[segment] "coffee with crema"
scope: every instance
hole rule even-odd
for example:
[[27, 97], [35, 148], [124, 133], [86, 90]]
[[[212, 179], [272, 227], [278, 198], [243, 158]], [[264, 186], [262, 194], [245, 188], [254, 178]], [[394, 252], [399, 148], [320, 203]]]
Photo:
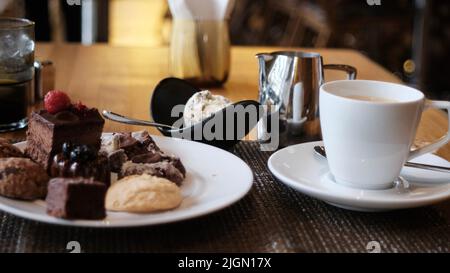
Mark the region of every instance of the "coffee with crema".
[[399, 102], [399, 101], [391, 99], [378, 97], [371, 96], [353, 95], [349, 95], [347, 96], [343, 96], [343, 97], [356, 100], [373, 102], [377, 102], [392, 103]]

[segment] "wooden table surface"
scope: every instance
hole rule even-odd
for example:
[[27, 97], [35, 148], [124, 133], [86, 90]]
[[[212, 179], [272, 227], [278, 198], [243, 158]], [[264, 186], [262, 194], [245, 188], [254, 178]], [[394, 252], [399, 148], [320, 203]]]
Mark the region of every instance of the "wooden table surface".
[[[73, 100], [79, 100], [89, 106], [101, 109], [106, 109], [141, 119], [149, 119], [149, 102], [153, 89], [160, 80], [169, 76], [168, 65], [168, 47], [114, 47], [101, 44], [90, 46], [84, 46], [77, 44], [38, 44], [36, 56], [40, 60], [49, 59], [53, 61], [56, 69], [55, 88], [68, 92]], [[229, 80], [223, 88], [212, 90], [216, 93], [227, 97], [234, 101], [246, 99], [256, 99], [258, 92], [258, 65], [255, 57], [255, 53], [275, 51], [281, 48], [255, 47], [233, 47], [231, 70]], [[355, 66], [358, 70], [358, 78], [394, 82], [401, 82], [398, 78], [382, 67], [356, 51], [341, 49], [313, 49], [323, 55], [325, 63], [340, 63]], [[437, 110], [428, 110], [423, 115], [416, 142], [419, 146], [445, 134], [448, 125], [445, 113]], [[124, 125], [107, 121], [104, 131], [123, 131], [142, 130], [142, 127]], [[346, 77], [342, 72], [330, 72], [325, 73], [326, 81], [334, 80]], [[450, 145], [446, 145], [436, 153], [450, 161]], [[0, 134], [1, 137], [14, 138], [24, 138], [25, 131], [10, 133]], [[151, 129], [151, 133], [158, 134], [157, 130]]]

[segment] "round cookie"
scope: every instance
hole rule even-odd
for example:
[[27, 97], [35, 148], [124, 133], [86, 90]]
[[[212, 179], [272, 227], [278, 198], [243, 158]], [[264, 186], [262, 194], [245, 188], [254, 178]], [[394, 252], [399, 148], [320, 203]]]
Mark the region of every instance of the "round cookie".
[[118, 211], [138, 213], [145, 213], [172, 209], [178, 207], [182, 201], [181, 189], [172, 182], [164, 178], [144, 174], [140, 175], [129, 176], [122, 179], [113, 184], [108, 190], [106, 195], [105, 206], [107, 210], [114, 211]]
[[43, 168], [29, 159], [23, 158], [2, 158], [0, 161], [0, 195], [11, 198], [26, 200], [32, 200], [42, 198], [46, 196], [49, 177]]
[[25, 157], [22, 151], [17, 147], [11, 144], [6, 141], [0, 141], [0, 158], [19, 157]]

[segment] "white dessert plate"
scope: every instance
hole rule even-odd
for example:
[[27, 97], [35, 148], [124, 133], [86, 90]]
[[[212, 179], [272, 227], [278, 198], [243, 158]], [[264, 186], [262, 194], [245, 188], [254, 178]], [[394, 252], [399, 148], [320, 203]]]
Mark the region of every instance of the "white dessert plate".
[[[338, 184], [334, 181], [328, 167], [327, 160], [315, 154], [313, 148], [317, 145], [323, 145], [323, 142], [312, 142], [288, 147], [277, 152], [270, 157], [268, 161], [268, 165], [271, 172], [283, 183], [307, 195], [318, 199], [333, 205], [346, 209], [360, 211], [381, 211], [410, 208], [430, 205], [444, 200], [450, 198], [450, 183], [433, 183], [437, 181], [445, 181], [450, 182], [450, 175], [436, 172], [417, 170], [410, 168], [404, 168], [401, 173], [409, 176], [407, 177], [416, 178], [405, 185], [385, 190], [363, 190], [349, 187]], [[434, 155], [427, 155], [417, 159], [414, 162], [429, 164], [439, 164], [443, 166], [450, 166], [450, 163]]]
[[[214, 212], [231, 205], [239, 200], [247, 194], [253, 184], [253, 174], [247, 164], [233, 154], [214, 147], [196, 142], [158, 136], [152, 136], [159, 147], [168, 154], [173, 154], [180, 157], [187, 171], [187, 176], [181, 187], [184, 199], [180, 207], [173, 210], [146, 214], [138, 214], [118, 212], [107, 212], [107, 217], [103, 220], [96, 221], [86, 220], [66, 220], [55, 218], [46, 214], [45, 202], [41, 200], [29, 202], [0, 197], [0, 210], [28, 219], [46, 223], [70, 226], [110, 228], [115, 227], [129, 227], [153, 225], [173, 222], [190, 219]], [[22, 149], [26, 146], [25, 142], [15, 144]]]

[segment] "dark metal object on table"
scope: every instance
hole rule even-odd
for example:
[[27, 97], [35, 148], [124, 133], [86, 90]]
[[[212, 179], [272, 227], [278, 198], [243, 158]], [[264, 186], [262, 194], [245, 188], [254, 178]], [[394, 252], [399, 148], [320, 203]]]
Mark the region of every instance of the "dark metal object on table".
[[[324, 65], [322, 56], [317, 53], [313, 53], [293, 51], [279, 51], [281, 52], [263, 53], [255, 55], [259, 61], [259, 80], [260, 82], [259, 101], [262, 106], [266, 107], [267, 116], [258, 125], [258, 140], [263, 143], [267, 143], [274, 134], [279, 133], [279, 147], [289, 146], [293, 144], [311, 141], [321, 140], [321, 134], [319, 118], [319, 91], [320, 87], [324, 82], [324, 69], [342, 70], [346, 72], [349, 79], [355, 79], [358, 71], [353, 67], [348, 65], [334, 64]], [[273, 115], [276, 115], [275, 119], [279, 119], [279, 130], [272, 128], [270, 118], [274, 118]]]

